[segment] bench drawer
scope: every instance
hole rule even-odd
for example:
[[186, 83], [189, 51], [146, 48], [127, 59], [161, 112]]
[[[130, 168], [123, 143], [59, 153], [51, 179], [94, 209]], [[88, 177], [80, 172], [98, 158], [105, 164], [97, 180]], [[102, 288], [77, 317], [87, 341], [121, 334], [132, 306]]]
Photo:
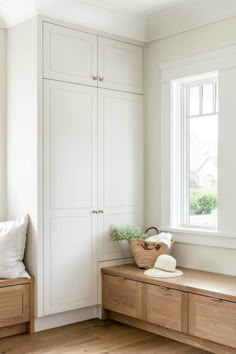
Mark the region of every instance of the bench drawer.
[[189, 334], [215, 342], [236, 348], [236, 303], [208, 297], [190, 294], [189, 297]]
[[145, 284], [145, 320], [151, 323], [164, 327], [178, 331], [182, 332], [187, 333], [188, 321], [188, 294], [183, 292], [168, 288], [154, 285]]
[[141, 288], [142, 284], [135, 281], [108, 275], [103, 275], [103, 308], [132, 317], [137, 318], [141, 318]]
[[19, 285], [0, 288], [0, 327], [10, 326], [11, 325], [26, 322], [28, 322], [30, 316], [29, 311], [30, 291], [30, 287], [28, 283], [23, 285]]

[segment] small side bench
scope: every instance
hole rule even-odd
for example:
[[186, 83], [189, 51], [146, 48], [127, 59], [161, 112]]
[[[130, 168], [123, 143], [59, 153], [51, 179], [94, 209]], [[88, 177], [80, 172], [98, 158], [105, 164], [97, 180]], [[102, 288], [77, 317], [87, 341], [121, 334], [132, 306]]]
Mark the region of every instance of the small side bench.
[[28, 279], [22, 278], [20, 279], [0, 279], [0, 338], [18, 334], [23, 333], [34, 333], [34, 278]]

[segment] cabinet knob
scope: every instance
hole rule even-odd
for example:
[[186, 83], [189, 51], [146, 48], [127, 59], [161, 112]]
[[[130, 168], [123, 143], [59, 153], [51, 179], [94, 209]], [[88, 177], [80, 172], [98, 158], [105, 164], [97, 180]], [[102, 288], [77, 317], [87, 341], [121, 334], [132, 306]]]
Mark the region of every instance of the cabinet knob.
[[93, 81], [94, 80], [97, 80], [99, 78], [96, 76], [92, 76]]
[[98, 214], [98, 211], [96, 210], [92, 210], [92, 214]]
[[102, 81], [100, 82], [104, 81], [104, 77], [99, 77], [99, 81]]
[[104, 211], [102, 210], [98, 210], [98, 213], [102, 213], [103, 215]]

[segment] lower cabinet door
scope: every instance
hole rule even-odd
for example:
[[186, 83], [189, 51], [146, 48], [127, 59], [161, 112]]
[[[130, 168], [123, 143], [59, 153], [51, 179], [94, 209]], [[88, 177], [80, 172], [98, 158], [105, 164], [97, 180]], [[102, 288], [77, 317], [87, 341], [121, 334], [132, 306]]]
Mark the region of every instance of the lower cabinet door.
[[182, 332], [187, 333], [188, 323], [188, 294], [183, 292], [163, 287], [153, 285], [145, 284], [145, 288], [144, 292], [145, 296], [145, 300], [143, 300], [145, 304], [145, 310], [143, 314], [145, 321], [167, 328]]
[[118, 91], [100, 89], [98, 93], [98, 201], [99, 209], [103, 209], [103, 213], [98, 215], [98, 257], [99, 261], [105, 261], [126, 258], [132, 256], [127, 241], [121, 241], [113, 242], [110, 235], [110, 226], [130, 225], [134, 225], [142, 227], [142, 194], [143, 184], [142, 180], [143, 140], [143, 100], [142, 96]]
[[103, 275], [103, 306], [105, 309], [120, 313], [132, 317], [137, 318], [141, 318], [141, 291], [142, 283], [122, 278], [107, 275]]
[[29, 321], [29, 310], [30, 306], [29, 305], [30, 300], [29, 296], [30, 290], [28, 283], [23, 285], [19, 285], [0, 288], [0, 327], [3, 327], [25, 322]]
[[189, 334], [191, 335], [236, 348], [236, 303], [225, 301], [219, 299], [196, 295], [190, 294], [189, 297]]
[[52, 314], [97, 305], [97, 215], [93, 212], [97, 207], [97, 89], [87, 86], [77, 85], [49, 80], [45, 80], [44, 87], [44, 230], [44, 315]]

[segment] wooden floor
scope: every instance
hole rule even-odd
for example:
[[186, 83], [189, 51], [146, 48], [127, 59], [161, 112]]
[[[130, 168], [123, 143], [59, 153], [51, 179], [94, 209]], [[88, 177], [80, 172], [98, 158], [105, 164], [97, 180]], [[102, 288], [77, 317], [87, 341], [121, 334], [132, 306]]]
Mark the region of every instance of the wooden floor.
[[154, 354], [158, 353], [169, 354], [206, 354], [207, 352], [152, 334], [118, 323], [110, 321], [101, 321], [96, 319], [54, 329], [36, 333], [33, 335], [22, 335], [0, 339], [0, 354], [39, 354], [43, 353], [54, 354], [83, 354], [142, 354]]

